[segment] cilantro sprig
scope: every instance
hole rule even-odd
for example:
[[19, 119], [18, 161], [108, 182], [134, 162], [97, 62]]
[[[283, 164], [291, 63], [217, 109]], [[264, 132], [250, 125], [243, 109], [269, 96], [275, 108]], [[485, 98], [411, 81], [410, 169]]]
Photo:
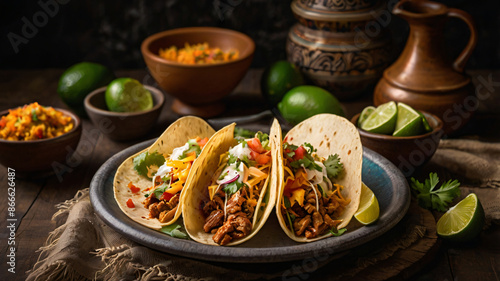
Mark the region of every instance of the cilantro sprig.
[[325, 165], [328, 177], [329, 178], [334, 178], [338, 176], [339, 174], [343, 169], [343, 165], [340, 161], [340, 158], [338, 154], [333, 154], [335, 155], [330, 155], [324, 162], [323, 164]]
[[151, 153], [151, 154], [147, 151], [146, 151], [133, 158], [134, 169], [137, 171], [138, 174], [143, 176], [146, 177], [151, 180], [151, 179], [148, 174], [149, 168], [152, 166], [156, 166], [158, 167], [162, 165], [165, 161], [165, 160], [164, 156], [156, 152]]
[[437, 185], [439, 182], [439, 178], [436, 173], [430, 173], [428, 178], [422, 183], [412, 177], [410, 185], [417, 197], [419, 205], [424, 208], [428, 209], [432, 209], [443, 212], [447, 210], [448, 205], [452, 202], [454, 198], [460, 196], [460, 188], [459, 190], [460, 183], [456, 180], [449, 180], [445, 182], [437, 189]]

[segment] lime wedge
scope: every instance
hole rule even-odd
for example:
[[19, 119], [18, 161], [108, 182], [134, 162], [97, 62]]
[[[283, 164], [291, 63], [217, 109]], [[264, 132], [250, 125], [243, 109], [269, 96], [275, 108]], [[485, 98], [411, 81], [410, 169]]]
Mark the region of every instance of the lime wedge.
[[360, 200], [360, 204], [357, 211], [354, 216], [358, 221], [364, 225], [369, 225], [376, 221], [379, 217], [379, 213], [380, 213], [378, 201], [373, 192], [362, 182], [361, 196]]
[[420, 112], [419, 112], [422, 119], [422, 123], [425, 130], [425, 132], [431, 132], [433, 130], [429, 123], [428, 122], [425, 116]]
[[383, 134], [392, 134], [394, 130], [396, 124], [397, 118], [397, 111], [398, 109], [395, 102], [393, 101], [380, 105], [372, 112], [362, 124], [361, 129], [369, 132]]
[[484, 225], [485, 217], [484, 211], [480, 202], [475, 193], [471, 193], [461, 201], [447, 211], [437, 222], [437, 234], [441, 237], [448, 240], [456, 242], [465, 242], [477, 236], [481, 231]]
[[147, 110], [153, 108], [153, 102], [151, 93], [137, 80], [130, 78], [119, 78], [112, 81], [107, 87], [105, 95], [106, 104], [111, 111], [120, 112], [134, 112]]
[[374, 112], [376, 108], [373, 106], [368, 106], [364, 108], [360, 114], [359, 118], [358, 119], [358, 127], [361, 127], [362, 123], [367, 119], [370, 114]]
[[398, 108], [397, 119], [395, 129], [392, 136], [413, 136], [422, 134], [424, 130], [423, 122], [420, 113], [411, 107], [403, 103], [399, 102], [397, 106]]

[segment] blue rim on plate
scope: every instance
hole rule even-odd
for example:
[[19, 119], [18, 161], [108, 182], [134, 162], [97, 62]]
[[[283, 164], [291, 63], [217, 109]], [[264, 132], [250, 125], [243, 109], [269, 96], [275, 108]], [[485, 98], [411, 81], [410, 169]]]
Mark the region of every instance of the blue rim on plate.
[[328, 256], [341, 255], [353, 248], [366, 243], [380, 236], [395, 226], [404, 216], [409, 208], [410, 200], [410, 192], [408, 184], [404, 176], [391, 162], [368, 148], [363, 148], [363, 164], [362, 179], [374, 192], [379, 202], [380, 208], [380, 217], [374, 225], [362, 226], [353, 218], [348, 226], [348, 231], [339, 237], [332, 237], [309, 243], [302, 243], [294, 242], [285, 235], [279, 225], [274, 211], [258, 234], [245, 243], [232, 247], [224, 247], [201, 244], [191, 240], [174, 238], [155, 230], [150, 229], [132, 220], [121, 211], [114, 198], [113, 189], [113, 181], [116, 170], [121, 163], [131, 155], [142, 150], [152, 144], [155, 140], [149, 140], [130, 147], [116, 154], [105, 162], [95, 174], [90, 185], [90, 200], [98, 216], [109, 226], [122, 235], [138, 243], [158, 251], [185, 257], [201, 260], [234, 263], [260, 263], [293, 261], [318, 256]]

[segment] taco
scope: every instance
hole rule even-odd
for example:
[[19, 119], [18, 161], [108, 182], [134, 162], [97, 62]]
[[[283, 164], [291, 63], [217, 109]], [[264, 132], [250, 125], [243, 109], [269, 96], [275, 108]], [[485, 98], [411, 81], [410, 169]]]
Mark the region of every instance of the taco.
[[276, 207], [276, 213], [281, 227], [290, 238], [298, 242], [311, 242], [344, 232], [346, 227], [358, 208], [361, 193], [362, 147], [358, 131], [354, 125], [345, 118], [330, 114], [320, 114], [312, 117], [300, 123], [289, 131], [285, 137], [277, 155], [279, 166], [277, 174], [279, 184]]
[[201, 118], [188, 116], [179, 119], [170, 125], [158, 139], [148, 148], [126, 159], [118, 168], [114, 178], [114, 197], [120, 208], [131, 219], [149, 228], [160, 229], [164, 226], [172, 224], [181, 216], [182, 208], [182, 200], [184, 191], [194, 176], [191, 171], [196, 167], [199, 156], [204, 146], [215, 132], [213, 128]]
[[273, 156], [280, 143], [278, 136], [279, 124], [275, 119], [269, 135], [258, 132], [254, 137], [246, 139], [237, 139], [233, 138], [234, 123], [223, 128], [214, 135], [204, 149], [200, 158], [203, 163], [196, 167], [196, 177], [186, 192], [183, 204], [184, 227], [192, 239], [203, 244], [229, 246], [240, 244], [252, 238], [262, 227], [272, 211], [275, 203], [277, 183], [272, 176], [276, 171], [277, 159]]

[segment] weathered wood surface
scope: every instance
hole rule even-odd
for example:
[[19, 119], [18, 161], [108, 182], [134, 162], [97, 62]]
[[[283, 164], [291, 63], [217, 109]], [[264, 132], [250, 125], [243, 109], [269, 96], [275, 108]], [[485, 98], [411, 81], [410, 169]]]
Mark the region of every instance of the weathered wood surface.
[[[0, 166], [0, 189], [4, 193], [0, 197], [0, 220], [2, 224], [0, 235], [1, 262], [0, 267], [0, 280], [25, 280], [26, 272], [37, 262], [39, 248], [44, 245], [48, 235], [57, 225], [50, 219], [56, 210], [55, 205], [72, 198], [77, 191], [88, 186], [95, 172], [110, 156], [138, 142], [156, 137], [173, 121], [178, 117], [170, 111], [171, 99], [167, 98], [167, 103], [153, 131], [142, 139], [131, 142], [114, 142], [101, 135], [88, 119], [83, 120], [83, 136], [76, 153], [79, 157], [71, 172], [65, 173], [60, 181], [56, 176], [35, 180], [16, 178], [15, 211], [15, 235], [16, 259], [15, 274], [8, 272], [9, 249], [8, 240], [10, 232], [7, 228], [8, 209], [7, 188], [7, 167]], [[398, 254], [380, 264], [365, 269], [359, 272], [359, 280], [383, 280], [389, 278], [396, 280], [499, 280], [500, 264], [500, 229], [497, 224], [483, 233], [480, 238], [468, 244], [454, 245], [440, 242], [436, 237], [428, 215], [419, 216], [428, 228], [425, 239], [409, 248], [406, 254]], [[44, 105], [67, 108], [56, 93], [58, 79], [63, 70], [59, 69], [43, 69], [39, 70], [0, 70], [0, 111], [36, 101]], [[264, 109], [258, 83], [262, 70], [251, 70], [232, 95], [227, 98], [228, 108], [227, 116], [258, 113]], [[465, 137], [496, 141], [500, 140], [498, 125], [500, 120], [499, 111], [492, 111], [486, 108], [485, 113], [477, 115], [465, 133]], [[344, 103], [348, 118], [360, 111], [365, 106], [371, 104], [371, 96], [368, 94], [358, 100]], [[133, 77], [147, 84], [152, 84], [152, 78], [143, 70], [126, 70], [117, 72], [117, 76], [128, 76]], [[333, 273], [320, 269], [307, 276], [310, 280], [325, 279]], [[483, 71], [478, 74], [485, 78], [492, 74], [492, 81], [500, 81], [500, 72]], [[490, 98], [498, 102], [498, 93]], [[500, 87], [494, 85], [493, 90], [500, 91]], [[387, 237], [387, 243], [392, 237]]]

